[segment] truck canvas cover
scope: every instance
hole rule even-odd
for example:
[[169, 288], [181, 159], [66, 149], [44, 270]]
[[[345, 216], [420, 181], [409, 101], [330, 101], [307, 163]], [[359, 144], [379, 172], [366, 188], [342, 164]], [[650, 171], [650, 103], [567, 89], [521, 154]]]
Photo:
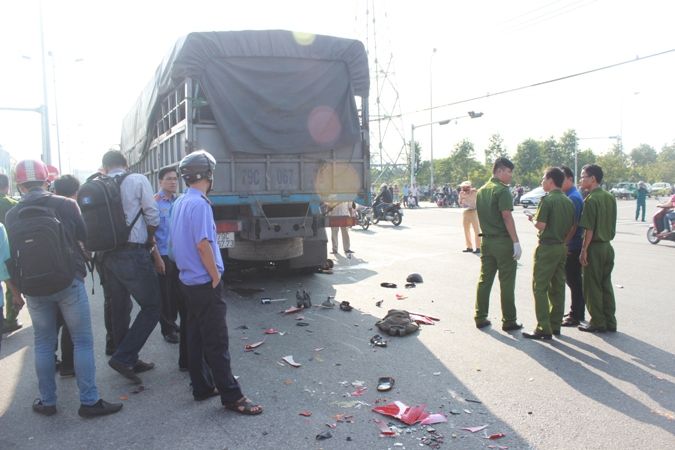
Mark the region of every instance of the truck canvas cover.
[[197, 102], [207, 101], [228, 151], [258, 154], [280, 153], [295, 154], [319, 152], [338, 147], [350, 146], [360, 141], [360, 129], [354, 96], [368, 98], [369, 78], [367, 55], [361, 41], [318, 35], [301, 34], [280, 30], [260, 31], [194, 32], [180, 39], [158, 68], [154, 78], [144, 90], [131, 111], [124, 120], [121, 139], [122, 150], [140, 156], [149, 148], [152, 136], [154, 121], [160, 101], [187, 77], [199, 83], [201, 90]]

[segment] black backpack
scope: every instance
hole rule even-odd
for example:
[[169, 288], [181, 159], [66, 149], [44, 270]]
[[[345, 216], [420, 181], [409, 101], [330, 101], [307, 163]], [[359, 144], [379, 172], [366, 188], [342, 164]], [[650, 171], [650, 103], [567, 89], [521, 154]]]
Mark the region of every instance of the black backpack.
[[119, 248], [128, 242], [130, 232], [142, 212], [142, 207], [131, 223], [127, 225], [122, 202], [120, 185], [129, 173], [125, 173], [118, 176], [110, 177], [98, 174], [91, 175], [80, 188], [77, 200], [86, 226], [87, 236], [85, 248], [90, 251], [107, 251]]
[[60, 207], [66, 203], [66, 199], [61, 198], [62, 202], [55, 206], [48, 206], [42, 202], [36, 203], [19, 204], [17, 211], [8, 229], [8, 234], [10, 246], [12, 276], [18, 280], [19, 290], [28, 296], [47, 296], [58, 292], [68, 287], [76, 276], [75, 242], [69, 235], [64, 225], [58, 217], [56, 211]]

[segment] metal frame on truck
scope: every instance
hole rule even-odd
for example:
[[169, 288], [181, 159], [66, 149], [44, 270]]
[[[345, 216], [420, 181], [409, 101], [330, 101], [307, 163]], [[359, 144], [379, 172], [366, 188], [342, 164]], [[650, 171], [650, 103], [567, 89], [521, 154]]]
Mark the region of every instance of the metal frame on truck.
[[206, 149], [217, 159], [213, 188], [210, 194], [223, 253], [228, 259], [255, 263], [282, 262], [291, 268], [313, 268], [323, 265], [327, 258], [325, 227], [351, 225], [351, 217], [324, 216], [325, 205], [339, 202], [366, 201], [369, 187], [370, 158], [368, 132], [368, 97], [369, 81], [367, 57], [363, 44], [355, 40], [274, 30], [231, 32], [194, 33], [180, 40], [158, 68], [157, 73], [125, 120], [122, 133], [122, 149], [128, 157], [132, 170], [146, 175], [156, 185], [157, 172], [163, 167], [176, 165], [184, 155], [198, 149]]

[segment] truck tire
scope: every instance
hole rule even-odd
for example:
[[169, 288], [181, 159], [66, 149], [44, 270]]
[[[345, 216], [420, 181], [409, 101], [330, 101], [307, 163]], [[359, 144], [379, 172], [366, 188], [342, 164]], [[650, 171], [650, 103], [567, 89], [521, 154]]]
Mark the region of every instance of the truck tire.
[[236, 260], [249, 261], [277, 261], [286, 260], [303, 255], [303, 238], [289, 238], [287, 239], [276, 239], [264, 241], [237, 240], [233, 248], [228, 249], [228, 257]]

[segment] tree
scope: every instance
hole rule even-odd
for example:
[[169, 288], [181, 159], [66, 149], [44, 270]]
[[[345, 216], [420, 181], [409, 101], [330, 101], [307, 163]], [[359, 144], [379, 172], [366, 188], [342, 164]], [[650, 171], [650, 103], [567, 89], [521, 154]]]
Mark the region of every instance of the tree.
[[562, 135], [559, 141], [561, 161], [561, 165], [566, 165], [573, 168], [574, 163], [574, 159], [575, 151], [577, 151], [577, 159], [579, 162], [578, 143], [578, 138], [575, 130], [569, 129]]
[[657, 162], [657, 154], [656, 150], [652, 147], [646, 144], [642, 144], [630, 151], [630, 157], [633, 168], [637, 168], [651, 164]]
[[502, 157], [508, 157], [508, 154], [506, 150], [503, 145], [503, 139], [500, 134], [493, 134], [489, 139], [488, 147], [485, 151], [485, 162], [486, 166], [492, 166], [497, 158]]
[[[415, 170], [416, 174], [420, 174], [420, 167], [422, 163], [421, 160], [421, 147], [418, 141], [414, 141], [415, 155]], [[411, 167], [410, 151], [409, 151], [406, 158], [407, 166], [407, 178], [410, 179], [410, 165]], [[410, 145], [407, 147], [410, 148]]]
[[516, 154], [513, 161], [516, 166], [514, 170], [516, 179], [518, 183], [526, 185], [537, 185], [542, 173], [545, 162], [542, 153], [542, 147], [541, 142], [532, 139], [528, 139], [517, 146]]
[[[592, 149], [585, 149], [577, 153], [577, 163], [579, 171], [583, 167], [588, 164], [592, 164], [596, 163], [597, 158], [595, 154], [593, 153]], [[576, 176], [578, 177], [579, 175], [577, 172]], [[572, 164], [571, 168], [574, 169]]]
[[628, 167], [628, 156], [623, 152], [621, 144], [615, 144], [609, 153], [599, 156], [596, 163], [602, 168], [604, 176], [602, 182], [611, 185], [621, 181], [625, 181], [630, 176], [630, 171]]
[[553, 137], [551, 137], [545, 141], [541, 145], [541, 150], [543, 158], [544, 165], [549, 166], [557, 166], [561, 165], [565, 162], [561, 151], [561, 147], [558, 141]]
[[482, 165], [475, 159], [475, 151], [473, 143], [466, 139], [465, 139], [456, 145], [450, 157], [450, 162], [452, 170], [452, 174], [450, 181], [464, 180], [468, 179], [471, 172]]

